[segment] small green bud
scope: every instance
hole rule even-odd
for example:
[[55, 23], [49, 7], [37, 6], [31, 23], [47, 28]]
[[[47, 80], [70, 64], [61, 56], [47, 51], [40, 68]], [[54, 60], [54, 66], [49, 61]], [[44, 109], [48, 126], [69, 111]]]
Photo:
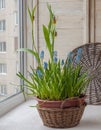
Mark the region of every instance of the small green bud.
[[55, 32], [55, 38], [57, 36], [57, 32]]
[[35, 18], [35, 17], [34, 15], [33, 18], [33, 22]]
[[54, 15], [53, 20], [53, 24], [56, 24], [56, 19]]

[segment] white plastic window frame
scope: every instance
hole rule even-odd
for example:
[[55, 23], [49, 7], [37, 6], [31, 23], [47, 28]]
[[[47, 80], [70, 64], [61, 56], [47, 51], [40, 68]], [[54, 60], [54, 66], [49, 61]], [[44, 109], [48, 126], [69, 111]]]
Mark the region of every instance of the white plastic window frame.
[[[1, 102], [0, 103], [0, 117], [7, 113], [9, 111], [16, 107], [18, 105], [25, 101], [24, 97], [22, 92], [21, 92], [17, 94], [12, 96]], [[25, 31], [27, 29], [24, 29], [24, 23], [26, 14], [24, 13], [26, 13], [25, 8], [26, 2], [28, 1], [24, 0], [19, 0], [19, 18], [20, 16], [19, 24], [20, 32], [19, 30], [20, 41], [19, 39], [20, 45], [20, 47], [24, 47], [24, 43], [23, 45], [24, 41], [24, 35], [26, 34]], [[23, 56], [25, 55], [23, 54], [21, 54], [20, 57], [20, 63], [21, 67], [20, 68], [22, 73], [24, 73], [25, 60], [23, 60], [27, 58]], [[22, 81], [21, 84], [23, 83]]]

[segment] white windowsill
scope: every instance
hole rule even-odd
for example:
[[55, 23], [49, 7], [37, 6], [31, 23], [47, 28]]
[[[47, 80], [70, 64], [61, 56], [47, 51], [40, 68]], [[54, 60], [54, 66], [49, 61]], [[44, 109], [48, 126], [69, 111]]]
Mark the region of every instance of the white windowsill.
[[[36, 109], [36, 107], [31, 108], [30, 106], [32, 106], [36, 104], [36, 101], [32, 100], [30, 100], [26, 102], [17, 107], [13, 110], [4, 116], [0, 119], [0, 130], [54, 130], [56, 129], [52, 128], [51, 128], [44, 126], [38, 113]], [[98, 106], [88, 105], [85, 109], [84, 113], [79, 125], [75, 127], [71, 128], [70, 128], [70, 130], [96, 130], [100, 130], [101, 128], [101, 106]], [[65, 130], [62, 129], [57, 128], [56, 130], [60, 130]], [[69, 130], [69, 127], [65, 129], [66, 130]]]
[[24, 97], [22, 93], [21, 93], [19, 94], [18, 94], [8, 99], [1, 102], [0, 103], [0, 116], [4, 115], [6, 113], [17, 106], [18, 105], [22, 103], [23, 101], [24, 103]]

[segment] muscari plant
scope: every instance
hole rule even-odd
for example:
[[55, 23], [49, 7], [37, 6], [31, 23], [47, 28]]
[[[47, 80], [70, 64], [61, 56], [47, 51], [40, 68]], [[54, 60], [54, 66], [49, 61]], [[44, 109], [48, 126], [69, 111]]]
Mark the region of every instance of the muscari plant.
[[32, 39], [33, 49], [23, 48], [19, 49], [19, 51], [23, 51], [31, 54], [36, 58], [37, 62], [37, 68], [35, 68], [31, 67], [31, 72], [29, 72], [30, 80], [20, 72], [18, 73], [17, 74], [18, 77], [24, 81], [24, 87], [27, 87], [28, 90], [30, 90], [30, 95], [36, 96], [41, 99], [56, 100], [62, 100], [68, 98], [80, 96], [84, 91], [89, 81], [89, 79], [87, 75], [87, 72], [83, 73], [81, 73], [82, 67], [79, 63], [82, 54], [82, 50], [80, 47], [78, 50], [76, 58], [75, 57], [75, 62], [77, 62], [77, 64], [78, 65], [74, 66], [72, 61], [73, 55], [71, 51], [65, 61], [57, 58], [57, 51], [55, 51], [54, 47], [55, 39], [56, 35], [57, 37], [56, 26], [56, 18], [49, 4], [47, 4], [47, 5], [49, 12], [50, 17], [49, 21], [48, 26], [43, 25], [43, 33], [47, 49], [48, 49], [49, 55], [49, 60], [45, 62], [44, 63], [44, 59], [45, 55], [43, 50], [39, 54], [36, 47], [34, 37], [34, 25], [36, 5], [32, 10], [32, 12], [28, 7], [28, 10], [32, 27]]

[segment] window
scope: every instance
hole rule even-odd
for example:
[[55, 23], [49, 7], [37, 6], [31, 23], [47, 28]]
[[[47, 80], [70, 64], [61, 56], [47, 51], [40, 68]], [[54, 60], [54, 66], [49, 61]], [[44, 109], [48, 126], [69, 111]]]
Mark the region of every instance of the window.
[[[4, 5], [1, 7], [7, 7], [6, 10], [4, 10], [0, 11], [0, 41], [0, 52], [6, 52], [6, 55], [4, 55], [0, 53], [0, 83], [2, 83], [1, 86], [5, 86], [6, 87], [0, 87], [0, 116], [4, 114], [13, 108], [18, 104], [19, 104], [24, 101], [24, 98], [20, 88], [19, 85], [22, 83], [16, 75], [16, 71], [17, 73], [20, 69], [24, 74], [24, 58], [22, 53], [15, 53], [15, 51], [18, 47], [24, 47], [24, 43], [23, 41], [25, 32], [24, 25], [23, 17], [24, 17], [24, 19], [26, 14], [23, 15], [24, 12], [25, 14], [25, 8], [21, 8], [24, 7], [25, 7], [26, 0], [10, 0], [10, 2], [7, 0], [5, 0]], [[3, 1], [0, 0], [0, 6]], [[15, 30], [15, 25], [17, 25], [16, 28]], [[5, 29], [7, 31], [4, 31]], [[18, 23], [19, 20], [19, 25]], [[4, 32], [2, 33], [3, 30]], [[2, 92], [2, 96], [1, 94]], [[5, 84], [6, 82], [6, 85]]]
[[14, 14], [15, 21], [15, 25], [18, 25], [18, 11], [15, 11]]
[[7, 74], [7, 65], [3, 63], [0, 63], [0, 74], [3, 75]]
[[6, 42], [0, 42], [0, 52], [6, 52]]
[[4, 31], [6, 29], [5, 25], [6, 27], [5, 22], [5, 20], [1, 20], [0, 23], [0, 31]]
[[0, 9], [6, 8], [5, 7], [5, 0], [0, 0]]
[[0, 95], [2, 96], [6, 96], [7, 94], [7, 86], [5, 85], [0, 85]]
[[[7, 90], [7, 95], [5, 96], [1, 96], [0, 94], [0, 116], [4, 114], [13, 108], [17, 105], [24, 101], [24, 98], [20, 88], [19, 85], [24, 83], [16, 76], [16, 73], [20, 70], [23, 74], [25, 65], [24, 67], [25, 58], [23, 53], [16, 53], [16, 49], [19, 47], [24, 47], [24, 35], [26, 34], [25, 30], [25, 23], [23, 19], [25, 19], [26, 15], [25, 12], [26, 14], [25, 8], [26, 2], [31, 3], [31, 2], [23, 0], [10, 0], [10, 3], [9, 0], [5, 0], [6, 10], [4, 10], [0, 11], [0, 41], [6, 43], [1, 43], [0, 48], [0, 50], [1, 52], [6, 51], [6, 55], [1, 53], [0, 54], [0, 84], [1, 82], [3, 86], [4, 85], [6, 84], [6, 89], [2, 88], [0, 86], [0, 93], [1, 91], [6, 93]], [[16, 28], [15, 30], [15, 25], [17, 25]], [[1, 44], [6, 44], [4, 45]], [[3, 34], [2, 32], [3, 30]], [[7, 31], [4, 31], [5, 30]]]

